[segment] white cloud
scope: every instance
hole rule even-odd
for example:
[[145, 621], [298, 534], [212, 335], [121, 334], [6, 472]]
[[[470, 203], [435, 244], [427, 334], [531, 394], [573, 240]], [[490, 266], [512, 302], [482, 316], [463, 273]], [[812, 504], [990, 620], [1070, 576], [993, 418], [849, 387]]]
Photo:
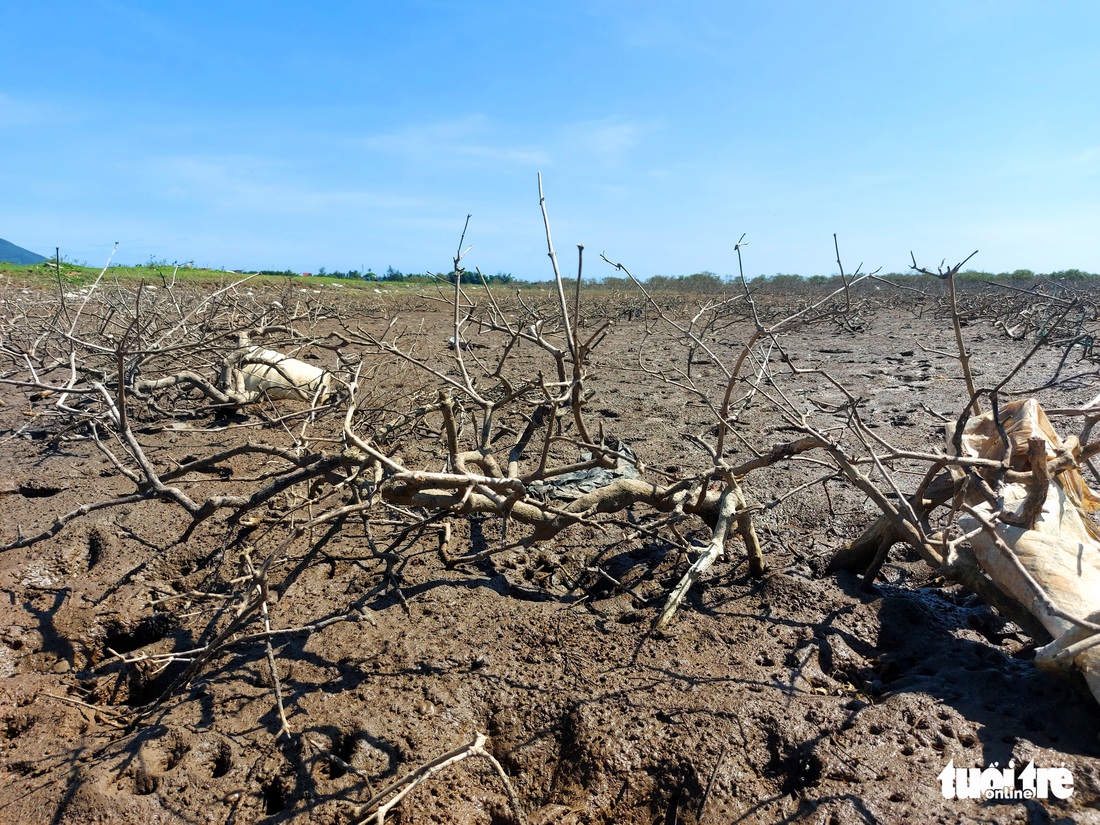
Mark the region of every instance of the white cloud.
[[564, 128], [561, 135], [561, 149], [567, 160], [588, 160], [603, 166], [617, 166], [625, 162], [628, 156], [639, 144], [640, 137], [647, 127], [639, 123], [614, 119], [604, 119], [575, 123]]
[[76, 119], [70, 110], [64, 109], [54, 104], [28, 101], [0, 92], [0, 129], [9, 129], [58, 125]]
[[597, 16], [608, 22], [623, 44], [630, 50], [652, 52], [662, 55], [697, 55], [705, 59], [727, 62], [731, 54], [730, 43], [736, 43], [747, 23], [739, 18], [739, 12], [731, 4], [699, 3], [681, 2], [673, 5], [659, 0], [600, 0], [592, 7]]
[[305, 181], [302, 171], [289, 164], [246, 155], [179, 155], [150, 159], [130, 166], [126, 172], [140, 179], [150, 193], [172, 199], [192, 201], [219, 210], [246, 210], [253, 213], [314, 214], [350, 209], [414, 209], [426, 205], [422, 198], [379, 190], [351, 188], [330, 188]]
[[464, 160], [492, 166], [505, 165], [530, 169], [546, 168], [554, 164], [579, 164], [615, 167], [622, 165], [639, 145], [645, 133], [656, 128], [656, 124], [615, 118], [589, 120], [548, 127], [540, 132], [535, 139], [510, 141], [503, 138], [508, 127], [480, 114], [472, 114], [465, 117], [419, 125], [363, 138], [359, 145], [374, 153], [398, 157], [413, 163], [443, 167]]
[[435, 163], [465, 158], [479, 161], [536, 166], [545, 164], [550, 159], [543, 149], [512, 145], [490, 139], [502, 131], [483, 116], [474, 114], [462, 118], [435, 122], [420, 126], [413, 126], [396, 131], [368, 136], [361, 141], [361, 145], [369, 150], [384, 154], [399, 156], [415, 162], [428, 161]]

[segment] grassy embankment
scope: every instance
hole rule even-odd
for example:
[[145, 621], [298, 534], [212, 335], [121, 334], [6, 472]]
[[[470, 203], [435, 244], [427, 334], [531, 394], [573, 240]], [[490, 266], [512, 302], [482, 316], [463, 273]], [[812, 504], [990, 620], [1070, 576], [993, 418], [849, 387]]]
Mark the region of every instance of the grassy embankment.
[[405, 287], [403, 283], [385, 283], [317, 276], [302, 278], [280, 274], [255, 273], [153, 264], [132, 266], [112, 265], [107, 268], [82, 266], [62, 261], [60, 265], [60, 276], [53, 260], [33, 265], [0, 262], [0, 275], [9, 285], [47, 287], [56, 287], [59, 282], [64, 289], [88, 287], [103, 273], [102, 281], [109, 283], [134, 284], [144, 283], [165, 286], [170, 284], [219, 285], [246, 280], [254, 286], [283, 285], [289, 280], [316, 287], [329, 284], [355, 289], [384, 288], [388, 290]]
[[[282, 287], [291, 281], [305, 288], [328, 286], [359, 290], [391, 292], [417, 292], [454, 289], [445, 278], [426, 275], [405, 276], [404, 280], [370, 280], [315, 275], [305, 278], [283, 273], [218, 270], [153, 263], [133, 266], [111, 265], [106, 270], [61, 261], [60, 276], [53, 260], [33, 265], [0, 262], [0, 286], [16, 286], [75, 289], [91, 285], [102, 274], [103, 282], [135, 285], [142, 283], [158, 285], [180, 284], [217, 286], [246, 281], [253, 288]], [[1051, 286], [1077, 288], [1094, 287], [1100, 276], [1075, 269], [1046, 274], [1022, 270], [995, 274], [970, 270], [959, 273], [956, 279], [960, 288], [978, 289], [993, 284], [1027, 290]], [[647, 289], [707, 295], [727, 294], [740, 291], [740, 284], [733, 278], [720, 278], [711, 273], [675, 277], [655, 276], [645, 279]], [[749, 280], [749, 288], [777, 294], [806, 294], [825, 293], [841, 287], [843, 283], [838, 276], [816, 276], [805, 278], [795, 275], [777, 275], [770, 277], [760, 276]], [[937, 279], [926, 275], [890, 273], [878, 279], [934, 292]], [[635, 291], [628, 279], [611, 275], [599, 280], [585, 279], [585, 290]], [[514, 280], [507, 284], [493, 284], [494, 290], [545, 289], [551, 285], [548, 281], [532, 282]], [[463, 281], [473, 288], [478, 285], [473, 273], [467, 273]]]

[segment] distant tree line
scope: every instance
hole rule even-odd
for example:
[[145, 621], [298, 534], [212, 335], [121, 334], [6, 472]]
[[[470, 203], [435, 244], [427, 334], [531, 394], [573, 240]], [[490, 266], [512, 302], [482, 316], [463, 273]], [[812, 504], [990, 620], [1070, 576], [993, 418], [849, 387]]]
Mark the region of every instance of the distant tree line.
[[[994, 273], [974, 270], [962, 271], [955, 279], [960, 286], [973, 285], [989, 282], [1026, 288], [1042, 280], [1073, 283], [1100, 278], [1098, 274], [1076, 269], [1061, 270], [1049, 273], [1036, 273], [1026, 268], [1009, 272]], [[648, 290], [700, 293], [714, 293], [740, 287], [739, 279], [733, 275], [720, 276], [708, 270], [686, 275], [653, 275], [642, 282]], [[822, 275], [804, 276], [788, 273], [777, 273], [770, 276], [760, 274], [748, 280], [750, 289], [766, 288], [771, 292], [789, 292], [827, 290], [842, 287], [840, 275]], [[455, 274], [406, 273], [390, 266], [380, 275], [372, 270], [327, 271], [325, 267], [319, 268], [315, 274], [322, 277], [380, 282], [432, 283], [440, 280], [454, 284]], [[502, 271], [492, 275], [483, 276], [489, 284], [539, 284]], [[916, 282], [935, 280], [926, 275], [902, 272], [878, 275], [882, 279]], [[609, 276], [597, 282], [606, 288], [627, 289], [633, 285], [627, 278]], [[289, 270], [261, 270], [257, 274], [292, 278], [300, 274]], [[464, 271], [463, 282], [473, 284], [481, 282], [476, 272]]]
[[1027, 284], [1040, 279], [1059, 281], [1082, 281], [1099, 277], [1096, 273], [1091, 273], [1077, 269], [1062, 270], [1049, 273], [1036, 273], [1027, 269], [1019, 269], [1012, 272], [1006, 272], [995, 274], [971, 270], [961, 272], [958, 276], [958, 281], [993, 281], [997, 283], [1007, 283], [1012, 285]]
[[[712, 272], [704, 271], [688, 275], [676, 276], [654, 275], [641, 282], [650, 290], [668, 290], [690, 292], [712, 292], [730, 288], [732, 280], [728, 278], [724, 279]], [[604, 286], [612, 288], [628, 288], [632, 285], [628, 278], [614, 277], [606, 277], [601, 282]]]
[[[329, 271], [324, 267], [320, 267], [315, 274], [316, 276], [342, 279], [363, 280], [373, 282], [404, 282], [421, 283], [442, 280], [453, 283], [455, 276], [453, 272], [443, 275], [407, 273], [389, 266], [383, 274], [379, 274], [370, 269], [363, 272], [356, 269], [345, 271]], [[511, 273], [499, 272], [494, 275], [484, 276], [487, 283], [506, 284], [516, 282], [516, 278]], [[479, 280], [476, 273], [465, 272], [463, 278], [464, 282], [474, 283]], [[285, 275], [298, 275], [290, 271], [280, 272], [264, 271], [258, 274]]]
[[[485, 275], [479, 276], [477, 272], [472, 272], [464, 271], [462, 277], [463, 283], [480, 283], [482, 276], [486, 282], [492, 284], [509, 284], [517, 281], [511, 273], [499, 272], [495, 275]], [[455, 283], [456, 277], [456, 273], [453, 271], [442, 276], [449, 283]]]
[[[1025, 268], [1009, 272], [994, 273], [974, 270], [963, 271], [956, 276], [956, 283], [961, 288], [977, 288], [990, 283], [1028, 289], [1046, 283], [1061, 284], [1068, 287], [1078, 284], [1082, 286], [1090, 280], [1100, 284], [1100, 275], [1077, 269], [1071, 269], [1039, 274]], [[843, 283], [839, 275], [815, 275], [807, 277], [788, 273], [777, 273], [770, 276], [762, 274], [747, 280], [749, 290], [765, 290], [770, 294], [796, 294], [805, 293], [824, 294], [842, 287]], [[705, 271], [690, 275], [680, 276], [656, 275], [641, 281], [648, 291], [676, 291], [699, 294], [714, 294], [741, 289], [740, 280], [737, 276], [718, 277], [715, 273]], [[936, 278], [910, 272], [896, 273], [878, 273], [879, 278], [896, 283], [905, 283], [924, 290], [938, 282]], [[633, 285], [627, 278], [607, 277], [600, 282], [606, 288], [627, 290]]]

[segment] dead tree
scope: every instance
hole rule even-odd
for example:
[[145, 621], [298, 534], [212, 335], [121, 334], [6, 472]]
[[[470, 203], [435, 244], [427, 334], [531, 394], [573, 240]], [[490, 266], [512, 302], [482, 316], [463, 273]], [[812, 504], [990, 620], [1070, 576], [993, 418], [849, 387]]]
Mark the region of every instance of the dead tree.
[[[1006, 435], [996, 456], [963, 449], [963, 433], [989, 404], [996, 430], [1006, 385], [1019, 368], [993, 387], [980, 387], [971, 368], [953, 279], [961, 266], [941, 270], [966, 396], [960, 399], [953, 444], [922, 450], [898, 448], [864, 421], [864, 400], [821, 365], [792, 355], [798, 333], [817, 325], [855, 336], [873, 299], [865, 289], [876, 274], [846, 275], [837, 252], [842, 285], [827, 294], [782, 296], [764, 306], [741, 272], [739, 292], [693, 307], [655, 295], [618, 263], [610, 264], [635, 285], [630, 314], [680, 344], [659, 358], [643, 335], [630, 375], [674, 390], [708, 412], [706, 428], [681, 434], [695, 452], [689, 467], [670, 472], [660, 456], [638, 455], [623, 432], [608, 432], [593, 414], [593, 358], [615, 321], [586, 310], [579, 247], [576, 279], [568, 283], [560, 271], [540, 181], [539, 198], [554, 279], [547, 298], [504, 297], [463, 266], [465, 231], [437, 295], [397, 299], [354, 318], [299, 287], [287, 286], [275, 301], [238, 280], [206, 293], [171, 282], [133, 287], [100, 281], [83, 293], [5, 302], [0, 339], [0, 382], [24, 391], [48, 425], [47, 445], [90, 444], [127, 489], [80, 506], [24, 533], [21, 525], [5, 525], [1, 551], [43, 542], [89, 514], [131, 504], [160, 501], [187, 514], [180, 541], [214, 525], [227, 538], [200, 585], [156, 594], [156, 610], [188, 605], [197, 643], [186, 650], [133, 651], [109, 663], [166, 670], [167, 679], [156, 697], [132, 709], [131, 722], [139, 722], [220, 658], [242, 645], [264, 644], [282, 736], [291, 737], [272, 640], [289, 633], [316, 633], [335, 623], [370, 621], [362, 599], [350, 599], [344, 611], [285, 628], [273, 621], [272, 607], [337, 536], [354, 535], [384, 587], [400, 593], [399, 571], [407, 548], [419, 540], [435, 540], [448, 567], [470, 567], [551, 541], [576, 526], [615, 526], [659, 541], [671, 555], [694, 557], [653, 616], [655, 630], [667, 629], [691, 590], [739, 538], [750, 577], [766, 574], [765, 549], [756, 526], [761, 515], [816, 485], [840, 484], [867, 497], [882, 517], [832, 563], [874, 579], [894, 543], [909, 544], [936, 570], [966, 584], [1037, 635], [1059, 626], [1062, 645], [1049, 658], [1062, 663], [1092, 649], [1096, 618], [1065, 610], [1038, 584], [1035, 609], [976, 560], [974, 541], [985, 535], [1000, 554], [998, 526], [1026, 516], [980, 505], [1011, 483], [1033, 490], [1032, 511], [1047, 480], [1074, 469], [1100, 450], [1087, 436], [1100, 415], [1097, 405], [1057, 413], [1084, 422], [1078, 439], [1044, 461], [1036, 449], [1023, 469]], [[484, 549], [454, 552], [453, 522], [476, 515], [494, 518], [500, 529]], [[198, 435], [232, 432], [232, 444], [203, 444], [181, 460], [151, 438], [167, 430]], [[812, 479], [767, 498], [753, 494], [761, 479], [792, 463], [811, 469]], [[418, 317], [427, 311], [448, 312], [448, 336], [429, 331]], [[922, 474], [915, 491], [903, 480], [902, 471]], [[482, 755], [479, 740], [462, 755]], [[676, 529], [693, 523], [692, 540]]]

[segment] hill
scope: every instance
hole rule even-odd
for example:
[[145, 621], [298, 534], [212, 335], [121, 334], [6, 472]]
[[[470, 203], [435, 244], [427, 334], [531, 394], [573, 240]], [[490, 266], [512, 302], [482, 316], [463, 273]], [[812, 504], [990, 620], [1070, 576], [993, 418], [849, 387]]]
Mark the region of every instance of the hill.
[[46, 260], [46, 258], [9, 242], [0, 238], [0, 262], [7, 262], [21, 264], [35, 264]]

